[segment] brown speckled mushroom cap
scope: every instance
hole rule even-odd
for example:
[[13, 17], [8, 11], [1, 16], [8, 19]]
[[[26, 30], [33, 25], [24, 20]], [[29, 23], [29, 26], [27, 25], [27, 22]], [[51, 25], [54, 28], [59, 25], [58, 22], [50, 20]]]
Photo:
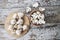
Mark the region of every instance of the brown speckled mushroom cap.
[[41, 12], [40, 13], [45, 15], [43, 11], [41, 11], [38, 9], [32, 9], [32, 11], [30, 13], [30, 21], [31, 25], [38, 26], [42, 26], [44, 24], [40, 24], [32, 23], [31, 20], [31, 15], [36, 12], [39, 11], [37, 12]]

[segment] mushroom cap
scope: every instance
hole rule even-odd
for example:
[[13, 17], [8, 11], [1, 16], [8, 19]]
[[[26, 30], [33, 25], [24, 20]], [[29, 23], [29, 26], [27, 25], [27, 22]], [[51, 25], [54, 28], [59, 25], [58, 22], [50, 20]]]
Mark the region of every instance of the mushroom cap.
[[[5, 23], [5, 28], [6, 30], [8, 33], [9, 34], [13, 37], [17, 38], [21, 37], [26, 34], [29, 30], [29, 27], [30, 23], [29, 19], [25, 14], [23, 17], [24, 21], [23, 19], [24, 22], [23, 25], [27, 25], [28, 29], [23, 31], [21, 34], [22, 35], [16, 35], [16, 32], [13, 36], [12, 33], [10, 30], [7, 30], [9, 27], [8, 27], [10, 24], [11, 19], [13, 19], [13, 16], [15, 12], [12, 13], [10, 13], [7, 17]], [[17, 11], [16, 14], [18, 13]], [[13, 30], [13, 32], [14, 32], [14, 31]]]
[[[39, 26], [46, 23], [44, 22], [44, 13], [41, 11], [37, 9], [34, 9], [30, 12], [30, 21], [32, 25]], [[39, 21], [35, 21], [36, 20], [36, 18], [40, 18], [41, 19], [42, 18], [43, 21], [41, 24]], [[31, 22], [31, 20], [33, 20], [33, 22]], [[41, 16], [41, 18], [40, 17]], [[32, 16], [33, 16], [33, 17]], [[31, 18], [32, 18], [32, 19]]]

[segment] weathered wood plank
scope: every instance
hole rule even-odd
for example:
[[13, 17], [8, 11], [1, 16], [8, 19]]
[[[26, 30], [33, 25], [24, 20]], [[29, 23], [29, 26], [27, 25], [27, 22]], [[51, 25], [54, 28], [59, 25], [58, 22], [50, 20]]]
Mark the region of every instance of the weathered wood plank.
[[[16, 1], [12, 0], [13, 1], [9, 0], [5, 0], [4, 2], [4, 0], [0, 2], [1, 3], [0, 6], [1, 4], [0, 8], [7, 8], [12, 7], [10, 8], [14, 7], [12, 8], [16, 7], [27, 6], [28, 6], [32, 4], [37, 1], [38, 2], [40, 3], [40, 6], [60, 6], [60, 0], [14, 0]], [[2, 5], [3, 3], [3, 7]]]
[[[53, 7], [44, 7], [46, 8], [45, 13], [45, 18], [46, 16], [45, 20], [48, 22], [46, 23], [60, 23], [60, 17], [59, 19], [60, 15], [60, 6], [57, 6]], [[0, 24], [4, 24], [6, 18], [9, 14], [10, 13], [14, 11], [22, 11], [26, 9], [24, 8], [11, 8], [9, 9], [0, 9]]]
[[[60, 26], [59, 28], [60, 25], [55, 26], [57, 27], [44, 28], [35, 28], [35, 27], [30, 29], [28, 33], [22, 37], [17, 39], [18, 40], [31, 40], [29, 39], [33, 40], [31, 39], [40, 40], [42, 39], [45, 40], [51, 39], [51, 40], [56, 38], [57, 39], [58, 38], [59, 40], [60, 34], [59, 30], [60, 32]], [[4, 25], [0, 25], [0, 40], [15, 40], [15, 38], [11, 37], [6, 31], [4, 28]], [[58, 35], [57, 36], [57, 34], [58, 34]], [[42, 37], [41, 38], [41, 36], [42, 36]], [[47, 39], [47, 37], [48, 37], [48, 38]]]

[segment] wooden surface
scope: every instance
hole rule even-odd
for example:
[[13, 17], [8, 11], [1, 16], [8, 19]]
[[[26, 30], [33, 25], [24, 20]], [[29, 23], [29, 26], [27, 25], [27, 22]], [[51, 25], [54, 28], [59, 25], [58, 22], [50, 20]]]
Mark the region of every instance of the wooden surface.
[[[60, 0], [0, 0], [0, 40], [49, 40], [50, 39], [51, 40], [60, 39]], [[20, 38], [16, 39], [7, 34], [6, 30], [4, 28], [4, 23], [6, 18], [9, 14], [10, 12], [19, 11], [23, 11], [21, 12], [25, 11], [25, 10], [27, 6], [31, 6], [35, 1], [36, 3], [36, 1], [40, 3], [40, 5], [38, 6], [46, 8], [45, 12], [45, 16], [46, 18], [47, 24], [43, 25], [44, 28], [38, 28], [31, 26], [31, 28], [27, 34]], [[54, 25], [53, 26], [53, 24], [54, 24]]]

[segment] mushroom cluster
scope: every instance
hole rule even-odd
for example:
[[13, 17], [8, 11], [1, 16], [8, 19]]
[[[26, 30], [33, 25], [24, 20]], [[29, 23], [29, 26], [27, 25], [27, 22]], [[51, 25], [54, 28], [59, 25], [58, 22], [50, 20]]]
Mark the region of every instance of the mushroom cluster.
[[24, 18], [23, 20], [24, 14], [22, 13], [15, 13], [12, 17], [12, 19], [10, 21], [10, 25], [8, 27], [8, 31], [9, 29], [12, 33], [13, 34], [19, 35], [24, 31], [27, 29], [27, 25], [24, 25]]
[[[31, 22], [32, 23], [37, 25], [44, 24], [45, 24], [45, 19], [44, 21], [45, 17], [43, 11], [46, 9], [42, 7], [39, 7], [40, 4], [37, 2], [36, 2], [32, 4], [32, 9], [31, 7], [27, 7], [26, 9], [26, 13], [30, 13], [31, 15], [30, 14]], [[37, 12], [34, 12], [35, 11]]]
[[44, 18], [44, 14], [39, 12], [40, 11], [35, 11], [37, 12], [32, 13], [31, 18], [31, 22], [34, 24], [45, 24]]
[[[7, 17], [7, 22], [6, 20], [5, 28], [8, 30], [6, 31], [10, 31], [8, 32], [14, 35], [15, 33], [16, 37], [18, 35], [19, 36], [23, 36], [21, 35], [25, 34], [25, 32], [29, 30], [29, 27], [28, 27], [30, 24], [31, 23], [36, 25], [45, 24], [45, 19], [44, 21], [45, 17], [43, 12], [45, 9], [46, 8], [39, 7], [39, 3], [38, 2], [34, 2], [36, 3], [32, 4], [32, 7], [26, 7], [25, 13], [26, 11], [26, 13], [30, 13], [29, 18], [27, 17], [29, 16], [23, 15], [25, 14], [20, 12], [12, 14]], [[30, 21], [29, 19], [30, 17]], [[11, 18], [10, 19], [10, 17], [11, 17]]]

